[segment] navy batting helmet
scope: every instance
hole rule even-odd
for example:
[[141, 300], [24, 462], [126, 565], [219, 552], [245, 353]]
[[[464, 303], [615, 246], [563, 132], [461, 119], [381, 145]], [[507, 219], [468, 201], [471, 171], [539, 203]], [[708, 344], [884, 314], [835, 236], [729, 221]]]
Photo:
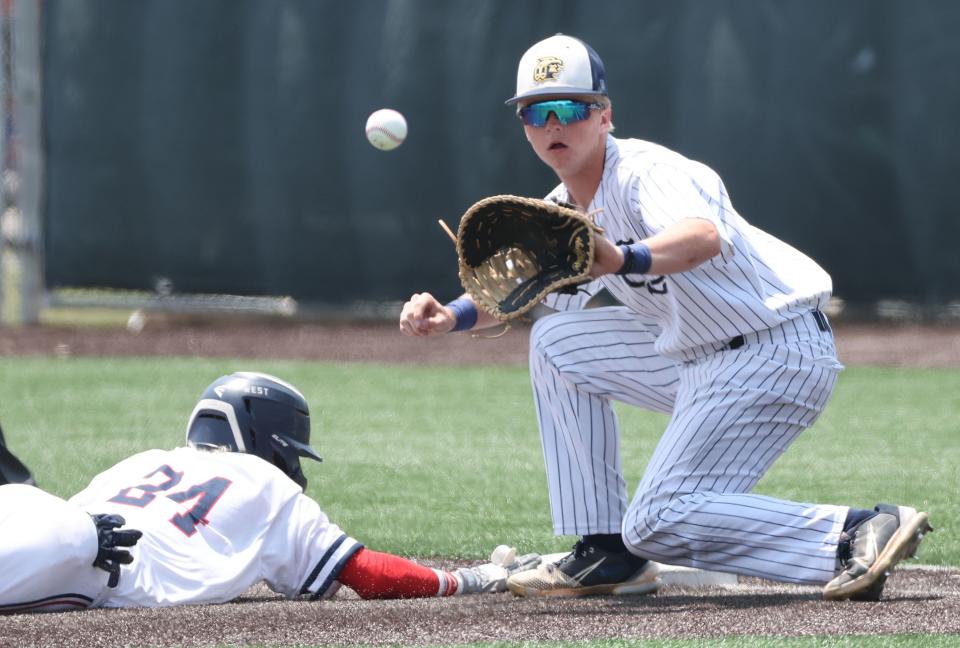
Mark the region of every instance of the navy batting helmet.
[[292, 385], [268, 374], [252, 372], [237, 372], [219, 378], [206, 388], [189, 419], [186, 435], [187, 444], [192, 447], [220, 448], [256, 455], [275, 465], [305, 490], [307, 482], [301, 468], [299, 458], [305, 456], [322, 462], [321, 456], [310, 446], [310, 424], [308, 404], [302, 394]]

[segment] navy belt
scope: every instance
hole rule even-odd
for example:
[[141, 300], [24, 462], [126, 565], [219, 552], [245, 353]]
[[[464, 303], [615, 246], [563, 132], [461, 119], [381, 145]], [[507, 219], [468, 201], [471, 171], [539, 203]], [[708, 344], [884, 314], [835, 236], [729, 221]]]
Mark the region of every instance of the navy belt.
[[732, 350], [737, 349], [741, 347], [745, 344], [745, 340], [743, 335], [738, 335], [737, 337], [731, 338], [727, 345], [727, 349]]
[[[832, 332], [826, 317], [819, 309], [815, 309], [810, 312], [818, 327], [821, 332]], [[729, 340], [726, 346], [727, 349], [732, 350], [738, 349], [745, 344], [745, 339], [743, 335], [737, 335]]]
[[831, 328], [827, 319], [825, 315], [818, 309], [814, 309], [811, 313], [816, 321], [818, 327], [821, 332], [832, 332]]

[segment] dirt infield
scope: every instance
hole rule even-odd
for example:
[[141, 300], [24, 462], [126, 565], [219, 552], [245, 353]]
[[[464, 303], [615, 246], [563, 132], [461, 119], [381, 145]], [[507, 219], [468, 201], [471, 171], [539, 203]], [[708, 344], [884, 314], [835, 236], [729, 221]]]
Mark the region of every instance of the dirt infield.
[[[466, 333], [428, 339], [402, 337], [393, 323], [354, 323], [324, 324], [276, 320], [258, 321], [174, 320], [158, 317], [149, 320], [140, 333], [134, 334], [122, 329], [84, 329], [36, 327], [0, 329], [0, 356], [27, 355], [107, 355], [130, 356], [158, 355], [267, 358], [337, 361], [371, 361], [388, 363], [525, 365], [527, 361], [528, 325], [519, 325], [497, 339], [469, 339]], [[939, 367], [960, 367], [960, 326], [837, 323], [835, 327], [838, 350], [842, 362], [848, 365]]]
[[230, 604], [146, 610], [97, 610], [55, 614], [0, 617], [0, 646], [34, 647], [263, 645], [446, 644], [487, 641], [584, 640], [603, 638], [691, 638], [737, 636], [808, 636], [960, 633], [960, 570], [904, 569], [894, 573], [888, 583], [885, 600], [879, 603], [823, 602], [816, 588], [784, 586], [752, 579], [732, 588], [698, 588], [668, 587], [651, 596], [532, 600], [501, 594], [460, 598], [395, 601], [361, 601], [348, 591], [320, 603], [284, 601], [263, 588], [249, 591], [248, 596]]
[[[694, 589], [671, 586], [647, 597], [598, 597], [576, 600], [524, 600], [507, 594], [439, 600], [362, 601], [345, 589], [332, 600], [316, 603], [285, 601], [261, 586], [231, 604], [156, 610], [96, 610], [61, 614], [0, 616], [0, 646], [162, 646], [350, 644], [450, 644], [479, 641], [581, 640], [604, 638], [716, 637], [742, 635], [779, 636], [908, 634], [913, 633], [960, 634], [960, 569], [898, 569], [889, 580], [883, 603], [832, 603], [821, 601], [818, 588], [789, 586], [743, 578], [738, 586]], [[522, 326], [495, 340], [468, 340], [456, 335], [434, 340], [402, 338], [393, 324], [233, 323], [229, 327], [208, 322], [153, 320], [138, 335], [121, 330], [89, 330], [37, 328], [0, 329], [0, 356], [47, 355], [100, 355], [133, 356], [158, 355], [275, 358], [392, 363], [525, 365], [528, 333]], [[841, 360], [848, 365], [960, 367], [960, 328], [839, 324], [835, 327]], [[433, 566], [454, 567], [443, 560], [422, 560]]]

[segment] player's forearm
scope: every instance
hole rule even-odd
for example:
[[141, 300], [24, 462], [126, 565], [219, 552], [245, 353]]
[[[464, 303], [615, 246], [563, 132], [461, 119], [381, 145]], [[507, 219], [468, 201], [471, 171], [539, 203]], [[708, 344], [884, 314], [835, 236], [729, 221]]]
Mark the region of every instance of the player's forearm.
[[706, 219], [698, 218], [687, 218], [644, 240], [651, 253], [651, 264], [647, 274], [656, 275], [667, 275], [686, 271], [697, 267], [720, 253], [721, 241], [715, 225]]
[[459, 582], [451, 573], [426, 567], [392, 554], [378, 552], [367, 549], [360, 549], [346, 564], [337, 578], [340, 583], [354, 590], [361, 598], [372, 599], [421, 598], [426, 597], [449, 596], [458, 594]]
[[478, 316], [477, 323], [474, 327], [474, 329], [482, 329], [492, 327], [502, 323], [498, 319], [483, 309], [478, 307]]
[[707, 220], [698, 218], [687, 218], [638, 243], [618, 246], [605, 239], [598, 239], [595, 260], [595, 269], [591, 274], [596, 277], [605, 274], [633, 274], [666, 275], [687, 271], [700, 265], [720, 253], [721, 245], [719, 234], [714, 224]]

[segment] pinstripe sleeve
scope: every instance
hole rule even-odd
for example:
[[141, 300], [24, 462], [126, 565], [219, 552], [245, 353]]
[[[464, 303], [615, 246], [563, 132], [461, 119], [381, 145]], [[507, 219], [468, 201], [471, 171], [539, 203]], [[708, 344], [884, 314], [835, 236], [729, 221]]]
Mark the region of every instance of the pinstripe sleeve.
[[717, 174], [702, 164], [689, 162], [690, 170], [666, 162], [655, 164], [636, 176], [631, 187], [631, 197], [633, 212], [639, 215], [645, 230], [655, 233], [686, 218], [704, 218], [715, 225], [721, 240], [721, 254], [724, 261], [729, 260], [734, 253], [734, 240], [736, 236], [737, 216], [730, 205], [723, 183]]

